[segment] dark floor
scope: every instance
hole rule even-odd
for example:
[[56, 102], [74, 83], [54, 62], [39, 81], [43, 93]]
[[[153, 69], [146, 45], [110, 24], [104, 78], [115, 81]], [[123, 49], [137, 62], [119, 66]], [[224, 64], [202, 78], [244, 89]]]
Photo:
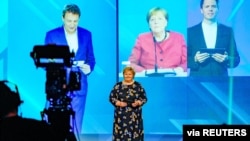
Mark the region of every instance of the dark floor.
[[[145, 137], [145, 141], [182, 141], [182, 135], [164, 135], [158, 134], [160, 135], [152, 134], [154, 135], [150, 134], [146, 134]], [[89, 135], [83, 134], [78, 137], [81, 139], [77, 141], [112, 141], [112, 135], [106, 134], [107, 135], [93, 134]]]

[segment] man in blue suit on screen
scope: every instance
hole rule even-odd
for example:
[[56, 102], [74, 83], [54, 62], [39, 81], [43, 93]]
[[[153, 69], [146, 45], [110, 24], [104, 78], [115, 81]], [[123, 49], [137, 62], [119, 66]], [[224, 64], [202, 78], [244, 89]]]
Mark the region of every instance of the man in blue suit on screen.
[[76, 127], [74, 129], [75, 134], [76, 132], [81, 133], [81, 130], [84, 112], [87, 94], [88, 87], [87, 78], [94, 69], [95, 64], [95, 60], [92, 43], [92, 39], [91, 32], [83, 28], [78, 26], [79, 21], [81, 13], [79, 8], [77, 5], [73, 4], [69, 4], [64, 7], [62, 14], [62, 17], [63, 25], [54, 29], [51, 30], [46, 33], [45, 42], [45, 44], [66, 45], [69, 45], [70, 51], [75, 53], [75, 57], [74, 59], [77, 64], [78, 67], [81, 71], [81, 90], [77, 91], [75, 91], [71, 94], [72, 98], [71, 104], [73, 109], [75, 113], [75, 122]]

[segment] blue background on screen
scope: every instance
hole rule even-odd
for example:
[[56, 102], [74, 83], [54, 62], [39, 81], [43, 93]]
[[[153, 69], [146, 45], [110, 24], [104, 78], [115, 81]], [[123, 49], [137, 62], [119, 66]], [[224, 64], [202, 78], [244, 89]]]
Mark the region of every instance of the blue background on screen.
[[[21, 107], [22, 115], [26, 117], [41, 119], [40, 112], [44, 109], [46, 97], [45, 90], [45, 70], [40, 68], [36, 68], [30, 54], [34, 45], [43, 44], [46, 31], [63, 24], [61, 18], [63, 6], [68, 3], [75, 3], [80, 7], [82, 13], [79, 25], [88, 29], [92, 32], [94, 50], [97, 64], [95, 70], [88, 78], [89, 84], [89, 90], [87, 99], [86, 112], [83, 124], [83, 134], [112, 134], [113, 112], [113, 108], [108, 99], [110, 91], [114, 84], [123, 79], [117, 76], [124, 66], [120, 62], [126, 61], [134, 44], [136, 38], [139, 33], [149, 31], [146, 19], [146, 14], [149, 9], [155, 6], [160, 6], [166, 8], [170, 15], [169, 30], [177, 31], [181, 33], [186, 37], [186, 28], [196, 23], [202, 18], [199, 9], [199, 1], [187, 0], [188, 1], [178, 0], [119, 0], [119, 4], [114, 0], [92, 0], [88, 1], [68, 0], [61, 0], [56, 2], [52, 0], [43, 1], [31, 0], [1, 0], [0, 10], [2, 15], [0, 22], [0, 78], [9, 80], [17, 84], [24, 103]], [[143, 108], [144, 124], [146, 134], [181, 134], [182, 124], [218, 124], [223, 123], [250, 124], [249, 103], [250, 103], [248, 83], [250, 74], [250, 56], [248, 55], [250, 34], [250, 19], [247, 14], [249, 9], [250, 1], [246, 0], [229, 0], [220, 2], [219, 20], [230, 26], [234, 29], [236, 41], [241, 58], [241, 64], [230, 73], [234, 76], [243, 76], [238, 78], [232, 77], [226, 81], [210, 82], [203, 82], [188, 77], [154, 78], [134, 78], [142, 83], [147, 92], [148, 102]]]
[[41, 68], [36, 68], [34, 63], [30, 55], [34, 45], [44, 44], [45, 32], [62, 24], [62, 10], [65, 4], [74, 3], [80, 7], [81, 11], [81, 15], [79, 25], [91, 31], [92, 32], [93, 44], [97, 63], [94, 72], [88, 77], [89, 87], [86, 108], [86, 115], [84, 120], [83, 133], [110, 133], [112, 130], [113, 110], [111, 105], [108, 100], [109, 93], [113, 85], [116, 81], [116, 55], [116, 5], [115, 1], [89, 1], [67, 0], [54, 1], [52, 0], [44, 1], [26, 0], [14, 1], [16, 0], [11, 0], [5, 3], [8, 3], [6, 15], [6, 21], [3, 27], [5, 32], [5, 39], [6, 45], [4, 46], [8, 51], [8, 56], [6, 60], [8, 65], [5, 69], [4, 75], [9, 80], [18, 84], [22, 99], [25, 101], [21, 108], [23, 117], [33, 117], [41, 120], [40, 112], [45, 106], [46, 95], [45, 91], [46, 71]]
[[[219, 3], [218, 21], [224, 24], [233, 28], [234, 32], [235, 39], [239, 54], [241, 58], [241, 61], [238, 67], [231, 69], [229, 74], [233, 76], [250, 76], [250, 57], [248, 53], [249, 48], [249, 44], [250, 34], [248, 31], [250, 30], [249, 21], [250, 23], [250, 18], [248, 18], [247, 14], [246, 14], [249, 8], [250, 2], [246, 0], [220, 0]], [[196, 23], [200, 22], [201, 16], [202, 16], [200, 12], [199, 1], [188, 0], [187, 7], [188, 5], [188, 23], [187, 21], [188, 27], [193, 25]]]

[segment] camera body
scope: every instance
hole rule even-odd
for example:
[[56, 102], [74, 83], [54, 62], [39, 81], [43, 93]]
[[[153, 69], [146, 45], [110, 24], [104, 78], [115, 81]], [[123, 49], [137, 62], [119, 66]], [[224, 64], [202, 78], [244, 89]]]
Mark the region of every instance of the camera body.
[[[68, 46], [60, 45], [35, 45], [30, 55], [32, 57], [37, 68], [40, 67], [46, 69], [46, 81], [45, 88], [47, 101], [49, 102], [49, 106], [45, 108], [42, 113], [41, 111], [42, 119], [49, 123], [55, 130], [55, 132], [58, 132], [63, 140], [67, 138], [73, 138], [70, 140], [76, 141], [72, 128], [70, 122], [74, 120], [75, 113], [72, 108], [71, 103], [72, 99], [70, 94], [74, 91], [81, 90], [81, 73], [79, 67], [75, 66], [72, 67], [74, 60], [74, 53], [71, 53]], [[73, 120], [70, 119], [73, 118]]]
[[76, 91], [81, 89], [81, 75], [80, 71], [78, 71], [72, 70], [68, 68], [64, 68], [54, 69], [48, 68], [46, 71], [46, 84], [45, 88], [48, 100], [51, 99], [58, 99], [62, 96], [64, 96], [69, 92]]
[[33, 52], [30, 54], [33, 59], [36, 66], [38, 69], [38, 67], [45, 68], [46, 72], [46, 88], [47, 100], [56, 99], [58, 99], [65, 96], [69, 91], [73, 91], [80, 90], [81, 88], [81, 76], [80, 69], [76, 67], [72, 67], [74, 60], [74, 56], [75, 54], [70, 52], [69, 47], [64, 45], [37, 45], [33, 47]]

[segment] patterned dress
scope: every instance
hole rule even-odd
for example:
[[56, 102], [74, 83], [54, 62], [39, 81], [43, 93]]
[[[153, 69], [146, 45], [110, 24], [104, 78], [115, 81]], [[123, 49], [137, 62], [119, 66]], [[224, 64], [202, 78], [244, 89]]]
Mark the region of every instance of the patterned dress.
[[[129, 85], [123, 84], [122, 82], [118, 82], [113, 88], [110, 94], [109, 100], [115, 108], [114, 115], [113, 131], [113, 135], [112, 140], [115, 141], [143, 141], [144, 139], [143, 119], [142, 116], [142, 107], [147, 101], [146, 93], [143, 87], [139, 83], [135, 81], [133, 84]], [[119, 107], [114, 104], [118, 101], [117, 100], [125, 102], [127, 102], [128, 106], [124, 107]], [[140, 100], [142, 101], [142, 105], [137, 107], [132, 107], [132, 105], [131, 104], [136, 100]]]

